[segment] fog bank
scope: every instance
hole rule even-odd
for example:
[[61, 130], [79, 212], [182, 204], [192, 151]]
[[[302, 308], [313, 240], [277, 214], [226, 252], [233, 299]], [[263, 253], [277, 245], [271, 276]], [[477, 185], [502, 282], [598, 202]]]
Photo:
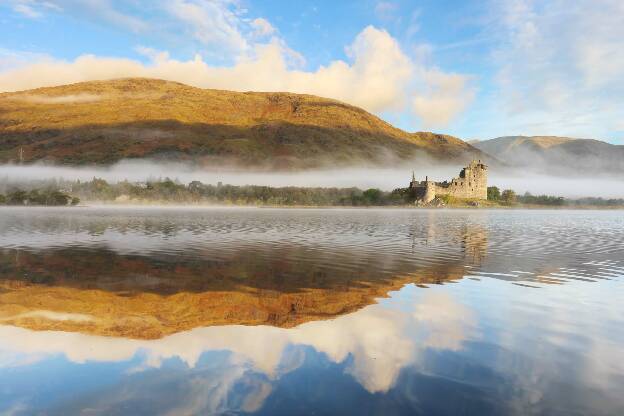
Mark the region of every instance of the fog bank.
[[[134, 183], [169, 178], [185, 184], [195, 180], [208, 184], [219, 183], [237, 185], [294, 186], [305, 187], [340, 187], [377, 188], [388, 190], [408, 186], [413, 170], [418, 180], [424, 180], [425, 176], [437, 181], [449, 180], [458, 175], [463, 166], [459, 164], [443, 166], [420, 163], [397, 165], [390, 168], [368, 167], [355, 167], [286, 172], [244, 171], [227, 168], [201, 168], [183, 164], [171, 163], [158, 163], [147, 161], [123, 161], [110, 167], [71, 167], [40, 164], [28, 165], [18, 165], [10, 164], [0, 165], [0, 183], [11, 184], [55, 179], [88, 181], [96, 177], [112, 183], [127, 180]], [[518, 172], [490, 167], [488, 184], [504, 189], [514, 189], [517, 193], [548, 194], [571, 198], [584, 197], [624, 198], [624, 180], [606, 177], [596, 178], [577, 177], [573, 178], [551, 176], [523, 171]]]

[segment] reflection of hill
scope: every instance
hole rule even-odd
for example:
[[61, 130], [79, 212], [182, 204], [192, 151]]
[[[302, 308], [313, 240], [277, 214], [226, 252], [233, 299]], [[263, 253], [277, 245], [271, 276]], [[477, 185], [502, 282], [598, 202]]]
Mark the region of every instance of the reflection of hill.
[[322, 223], [312, 213], [296, 220], [266, 219], [250, 224], [249, 218], [257, 218], [245, 213], [227, 213], [209, 220], [210, 227], [194, 225], [189, 231], [188, 222], [158, 218], [137, 221], [130, 227], [118, 218], [96, 235], [91, 231], [98, 218], [86, 217], [58, 228], [60, 218], [53, 216], [34, 226], [30, 223], [13, 226], [20, 217], [6, 223], [7, 233], [0, 237], [0, 255], [0, 322], [35, 329], [51, 329], [87, 332], [93, 334], [151, 339], [201, 326], [234, 324], [291, 327], [310, 321], [328, 319], [357, 310], [409, 283], [421, 285], [441, 283], [462, 278], [466, 265], [478, 265], [487, 252], [487, 232], [480, 224], [442, 224], [435, 214], [428, 215], [427, 221], [416, 221], [406, 227], [348, 220], [340, 213], [325, 216]]
[[[201, 291], [185, 290], [183, 285], [175, 294], [172, 286], [164, 293], [136, 290], [143, 284], [137, 277], [137, 288], [129, 291], [132, 281], [119, 282], [125, 289], [117, 291], [98, 288], [87, 278], [84, 282], [50, 278], [46, 283], [3, 279], [0, 284], [0, 317], [4, 323], [39, 330], [56, 330], [77, 331], [103, 335], [151, 339], [201, 326], [233, 324], [291, 327], [308, 321], [328, 319], [357, 310], [374, 302], [375, 298], [383, 297], [409, 283], [423, 284], [443, 282], [463, 277], [464, 267], [460, 264], [447, 264], [428, 268], [415, 274], [405, 274], [376, 279], [360, 280], [354, 274], [351, 281], [342, 280], [322, 287], [300, 287], [296, 290], [281, 290], [273, 283], [274, 288], [252, 287], [235, 280], [230, 280], [223, 275], [209, 277], [210, 270], [195, 278], [204, 277], [208, 281]], [[301, 279], [309, 282], [313, 275]], [[283, 285], [292, 289], [293, 282]], [[186, 281], [193, 287], [192, 279]]]

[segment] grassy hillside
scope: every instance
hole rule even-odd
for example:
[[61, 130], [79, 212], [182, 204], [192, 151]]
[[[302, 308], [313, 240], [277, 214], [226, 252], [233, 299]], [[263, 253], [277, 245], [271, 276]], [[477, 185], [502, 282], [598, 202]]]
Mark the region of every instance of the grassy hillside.
[[575, 139], [566, 137], [544, 136], [508, 136], [472, 143], [472, 145], [500, 160], [512, 166], [525, 167], [550, 173], [556, 173], [570, 175], [592, 175], [597, 174], [624, 175], [624, 146], [612, 144], [592, 139]]
[[165, 160], [190, 160], [201, 164], [232, 163], [248, 166], [295, 168], [354, 163], [363, 161], [381, 164], [417, 156], [428, 156], [438, 160], [464, 161], [472, 157], [483, 158], [482, 152], [455, 137], [430, 133], [408, 133], [394, 127], [362, 109], [337, 101], [313, 96], [282, 93], [236, 92], [202, 89], [167, 81], [134, 78], [109, 81], [88, 82], [0, 95], [0, 163], [19, 160], [21, 152], [24, 162], [45, 161], [75, 165], [95, 163], [108, 164], [127, 158], [147, 158]]

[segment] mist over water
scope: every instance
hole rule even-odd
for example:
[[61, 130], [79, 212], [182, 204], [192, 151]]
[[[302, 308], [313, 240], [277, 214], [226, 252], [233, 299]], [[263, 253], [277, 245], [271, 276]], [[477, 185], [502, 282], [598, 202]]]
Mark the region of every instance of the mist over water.
[[[336, 187], [340, 188], [357, 187], [362, 189], [377, 188], [388, 191], [408, 185], [413, 170], [417, 179], [423, 180], [426, 176], [437, 181], [449, 180], [459, 174], [463, 164], [443, 165], [420, 161], [383, 168], [376, 166], [354, 166], [341, 168], [298, 171], [256, 171], [230, 167], [201, 167], [180, 163], [159, 163], [151, 161], [133, 161], [125, 160], [109, 167], [92, 166], [76, 167], [43, 164], [23, 165], [10, 164], [0, 165], [0, 184], [10, 185], [28, 182], [53, 179], [89, 181], [95, 177], [104, 179], [113, 183], [126, 180], [133, 182], [151, 181], [168, 178], [184, 183], [188, 183], [196, 180], [208, 184], [257, 185], [280, 187], [288, 186], [309, 187]], [[544, 194], [562, 196], [570, 198], [587, 197], [620, 198], [624, 197], [624, 179], [615, 176], [611, 177], [605, 176], [596, 178], [590, 175], [573, 177], [554, 176], [523, 170], [510, 170], [490, 167], [489, 172], [488, 184], [503, 189], [512, 189], [519, 193]]]

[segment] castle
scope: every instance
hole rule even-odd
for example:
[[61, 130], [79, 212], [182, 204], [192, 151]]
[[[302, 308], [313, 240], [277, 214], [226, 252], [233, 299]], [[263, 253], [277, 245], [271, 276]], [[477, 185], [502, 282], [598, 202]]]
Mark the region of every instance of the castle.
[[447, 195], [458, 198], [481, 199], [487, 199], [487, 166], [479, 161], [473, 160], [470, 164], [461, 170], [459, 177], [454, 178], [450, 181], [438, 182], [430, 181], [427, 176], [425, 181], [416, 181], [413, 173], [409, 188], [410, 192], [412, 192], [416, 199], [416, 203], [428, 203], [440, 196]]

